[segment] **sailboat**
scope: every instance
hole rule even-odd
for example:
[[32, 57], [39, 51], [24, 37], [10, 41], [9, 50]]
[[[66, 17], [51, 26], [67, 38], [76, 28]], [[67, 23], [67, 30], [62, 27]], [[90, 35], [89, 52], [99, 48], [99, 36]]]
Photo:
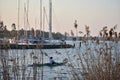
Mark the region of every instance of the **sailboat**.
[[[52, 0], [49, 0], [49, 40], [42, 40], [34, 38], [24, 39], [19, 40], [17, 43], [11, 43], [8, 45], [0, 45], [0, 49], [49, 49], [64, 48], [73, 48], [73, 45], [67, 44], [63, 41], [58, 41], [56, 42], [52, 37]], [[18, 26], [19, 28], [19, 23]]]

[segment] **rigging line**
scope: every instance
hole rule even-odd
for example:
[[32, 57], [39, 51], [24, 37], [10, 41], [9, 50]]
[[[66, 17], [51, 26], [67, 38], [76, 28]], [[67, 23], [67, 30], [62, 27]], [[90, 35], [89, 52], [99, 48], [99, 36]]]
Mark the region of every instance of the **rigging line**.
[[45, 7], [44, 6], [44, 11], [46, 20], [49, 27], [49, 22], [46, 11]]
[[57, 27], [61, 28], [60, 27], [60, 26], [59, 22], [55, 13], [54, 6], [53, 8], [53, 13], [55, 18], [56, 24], [57, 22]]
[[29, 27], [29, 31], [30, 29], [29, 18], [29, 14], [28, 16], [29, 10], [29, 0], [27, 0], [27, 26]]

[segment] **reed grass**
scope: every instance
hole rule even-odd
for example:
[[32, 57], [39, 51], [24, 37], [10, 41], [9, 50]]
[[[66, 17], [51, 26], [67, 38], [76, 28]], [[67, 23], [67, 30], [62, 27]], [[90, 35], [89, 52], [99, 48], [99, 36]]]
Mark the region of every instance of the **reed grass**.
[[[64, 54], [68, 55], [63, 60], [63, 62], [67, 64], [65, 66], [66, 68], [64, 69], [69, 69], [71, 73], [63, 76], [62, 73], [62, 71], [55, 73], [59, 75], [52, 80], [60, 79], [58, 80], [64, 80], [64, 76], [65, 78], [66, 76], [67, 80], [119, 80], [120, 78], [120, 42], [119, 44], [120, 38], [120, 32], [117, 37], [116, 33], [114, 34], [115, 31], [110, 29], [111, 32], [110, 35], [107, 34], [107, 27], [105, 26], [100, 32], [100, 33], [99, 37], [103, 37], [101, 41], [98, 37], [91, 37], [90, 34], [89, 26], [86, 26], [86, 33], [81, 42], [82, 46], [81, 47], [77, 47], [71, 50], [72, 51], [70, 52], [75, 54], [73, 56], [69, 55], [70, 51], [66, 51], [66, 49], [63, 49], [67, 52], [66, 53], [62, 53], [56, 50], [55, 49], [55, 53], [58, 55], [62, 55]], [[1, 48], [0, 53], [0, 80], [44, 80], [43, 77], [43, 67], [39, 68], [34, 66], [28, 70], [27, 67], [28, 63], [27, 56], [30, 56], [30, 59], [32, 63], [43, 63], [43, 57], [49, 57], [49, 55], [45, 52], [40, 49], [38, 52], [34, 52], [34, 50], [31, 51], [33, 52], [29, 54], [31, 55], [26, 55], [26, 53], [25, 49], [22, 49], [22, 53], [20, 53], [24, 55], [20, 57], [18, 53], [20, 52], [18, 51], [17, 51], [9, 53], [8, 49], [4, 49], [3, 51]], [[16, 55], [14, 55], [10, 56], [11, 53], [16, 53]], [[76, 60], [76, 63], [73, 62], [73, 58], [75, 62]], [[83, 49], [82, 47], [84, 47], [84, 51]], [[63, 77], [58, 77], [61, 76]], [[8, 43], [7, 44], [8, 46]], [[68, 78], [69, 77], [71, 78]]]
[[[119, 42], [120, 38], [114, 33], [116, 33], [114, 28], [112, 28], [112, 32], [110, 28], [110, 35], [107, 34], [107, 28], [106, 26], [101, 30], [103, 33], [100, 32], [100, 36], [102, 37], [102, 40], [99, 39], [99, 36], [98, 38], [96, 37], [97, 38], [90, 37], [90, 36], [89, 32], [90, 34], [89, 26], [86, 26], [86, 35], [83, 37], [82, 44], [85, 48], [84, 52], [83, 53], [80, 47], [76, 48], [77, 54], [78, 59], [75, 61], [79, 60], [78, 63], [79, 64], [81, 65], [79, 66], [81, 70], [82, 80], [119, 80], [120, 78], [120, 53], [119, 49], [120, 51], [120, 46]], [[75, 65], [71, 63], [68, 67], [70, 68], [73, 73], [73, 79], [76, 80], [81, 80], [80, 76], [78, 76], [80, 75], [75, 73], [79, 72], [75, 70], [75, 68], [77, 66], [73, 66], [71, 65]], [[93, 44], [93, 48], [92, 46]], [[76, 76], [78, 77], [75, 77]]]

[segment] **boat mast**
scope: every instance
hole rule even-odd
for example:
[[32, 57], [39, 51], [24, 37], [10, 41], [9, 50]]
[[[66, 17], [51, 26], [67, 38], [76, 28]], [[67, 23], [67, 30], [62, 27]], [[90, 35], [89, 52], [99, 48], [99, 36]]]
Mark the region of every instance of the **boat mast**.
[[36, 23], [37, 21], [35, 17], [35, 30], [34, 35], [35, 33], [34, 37], [36, 38], [37, 37], [36, 32]]
[[44, 37], [44, 32], [45, 34], [44, 30], [45, 18], [45, 7], [43, 7], [43, 41], [45, 36]]
[[[28, 15], [29, 11], [29, 0], [27, 0], [27, 13], [26, 11], [27, 17], [27, 22], [28, 32], [30, 30], [29, 19], [29, 13]], [[28, 35], [27, 31], [26, 33], [26, 37]]]
[[18, 0], [18, 26], [17, 37], [17, 42], [19, 38], [19, 22], [20, 10], [20, 0]]
[[27, 37], [27, 33], [26, 20], [26, 15], [27, 17], [26, 10], [26, 4], [24, 2], [24, 30], [25, 28], [24, 35], [26, 39]]
[[0, 17], [0, 21], [3, 21], [1, 19], [3, 18], [1, 17], [2, 15], [2, 8], [1, 10], [2, 5], [2, 1], [0, 1]]
[[52, 0], [49, 0], [49, 9], [50, 7], [49, 12], [49, 40], [52, 40]]
[[40, 0], [40, 38], [42, 35], [42, 0]]

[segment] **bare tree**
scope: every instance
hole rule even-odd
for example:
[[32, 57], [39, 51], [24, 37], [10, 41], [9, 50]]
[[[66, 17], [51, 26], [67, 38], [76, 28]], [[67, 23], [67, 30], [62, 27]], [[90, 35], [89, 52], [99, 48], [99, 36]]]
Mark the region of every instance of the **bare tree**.
[[89, 26], [85, 25], [85, 28], [87, 36], [90, 36], [90, 33]]
[[76, 30], [76, 38], [78, 36], [77, 33], [77, 26], [78, 28], [77, 20], [75, 20], [74, 26]]
[[11, 28], [12, 26], [12, 30], [16, 30], [16, 24], [14, 23], [12, 23]]
[[3, 21], [0, 21], [0, 30], [4, 30], [3, 29], [4, 24]]

